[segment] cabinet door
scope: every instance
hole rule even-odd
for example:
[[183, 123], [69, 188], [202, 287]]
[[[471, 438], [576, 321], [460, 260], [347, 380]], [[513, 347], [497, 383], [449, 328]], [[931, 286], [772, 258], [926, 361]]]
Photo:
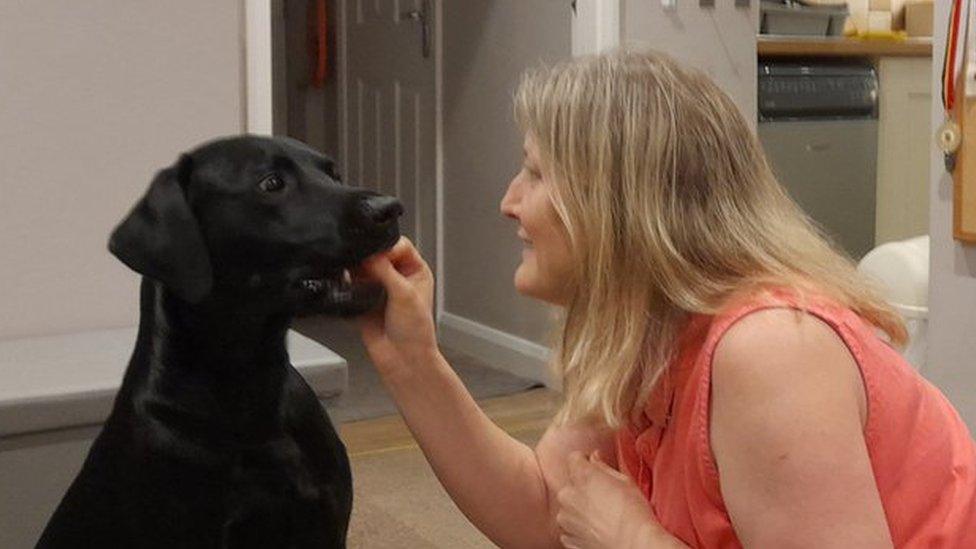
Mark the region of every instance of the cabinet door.
[[854, 259], [858, 260], [875, 246], [875, 170], [877, 123], [872, 119], [853, 119], [849, 120], [823, 120], [763, 122], [759, 124], [759, 136], [779, 181], [803, 210], [838, 244]]
[[929, 163], [933, 132], [931, 124], [932, 81], [931, 60], [927, 58], [883, 58], [879, 64], [880, 88], [876, 237], [877, 244], [927, 234], [929, 225], [928, 216], [930, 174]]

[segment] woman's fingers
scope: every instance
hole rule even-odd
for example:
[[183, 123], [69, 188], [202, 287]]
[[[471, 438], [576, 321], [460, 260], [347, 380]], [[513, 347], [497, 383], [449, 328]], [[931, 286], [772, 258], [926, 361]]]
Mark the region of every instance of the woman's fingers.
[[[407, 290], [411, 284], [416, 285], [418, 281], [429, 284], [432, 282], [428, 266], [418, 251], [406, 237], [401, 237], [399, 241], [390, 249], [370, 257], [363, 261], [358, 270], [359, 275], [374, 279], [382, 284], [389, 294], [396, 294], [402, 290]], [[426, 288], [422, 283], [418, 288]]]
[[573, 507], [577, 502], [577, 493], [572, 485], [561, 488], [557, 493], [557, 500], [560, 506], [560, 509], [568, 509]]
[[610, 466], [603, 460], [599, 450], [595, 450], [590, 456], [589, 462], [598, 470], [603, 472], [616, 479], [622, 481], [628, 481], [630, 477]]
[[560, 542], [565, 549], [585, 549], [585, 547], [582, 543], [582, 541], [575, 537], [563, 533], [560, 537]]
[[590, 465], [582, 453], [578, 451], [572, 451], [567, 458], [567, 466], [570, 483], [576, 486], [585, 480]]
[[381, 285], [386, 293], [387, 299], [382, 307], [361, 316], [358, 322], [364, 344], [377, 368], [398, 368], [403, 366], [405, 356], [419, 356], [436, 347], [431, 311], [433, 279], [425, 262], [411, 242], [402, 237], [392, 248], [364, 260], [354, 274], [357, 279], [371, 280]]
[[565, 535], [569, 535], [575, 537], [579, 537], [586, 533], [587, 525], [575, 512], [563, 509], [556, 515], [556, 520], [561, 532]]
[[402, 236], [392, 248], [375, 255], [364, 262], [364, 266], [370, 274], [375, 270], [377, 275], [390, 275], [389, 271], [377, 271], [378, 268], [386, 268], [386, 264], [376, 264], [376, 260], [386, 259], [396, 274], [403, 278], [410, 278], [419, 272], [423, 272], [426, 268], [426, 264], [419, 252], [408, 238]]
[[414, 274], [425, 269], [426, 264], [419, 252], [410, 240], [405, 237], [400, 237], [399, 241], [386, 253], [391, 262], [399, 273], [408, 278]]
[[392, 294], [404, 286], [405, 282], [404, 278], [395, 268], [388, 254], [384, 253], [380, 253], [364, 260], [360, 266], [362, 274], [368, 278], [375, 280], [381, 284], [387, 292]]

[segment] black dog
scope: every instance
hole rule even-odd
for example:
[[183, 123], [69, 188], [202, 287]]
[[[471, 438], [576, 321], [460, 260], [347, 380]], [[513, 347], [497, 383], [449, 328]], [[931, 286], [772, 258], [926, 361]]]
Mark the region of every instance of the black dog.
[[397, 219], [403, 209], [395, 199], [340, 185], [331, 160], [296, 141], [247, 136], [214, 141], [182, 156], [175, 165], [159, 172], [144, 197], [113, 233], [108, 247], [121, 261], [142, 274], [140, 328], [135, 348], [111, 414], [95, 442], [82, 469], [47, 526], [37, 546], [101, 548], [155, 547], [272, 548], [343, 548], [353, 499], [348, 456], [324, 409], [288, 360], [285, 338], [292, 316], [306, 311], [355, 316], [375, 306], [383, 296], [379, 288], [351, 283], [348, 270], [369, 255], [390, 247], [399, 237]]

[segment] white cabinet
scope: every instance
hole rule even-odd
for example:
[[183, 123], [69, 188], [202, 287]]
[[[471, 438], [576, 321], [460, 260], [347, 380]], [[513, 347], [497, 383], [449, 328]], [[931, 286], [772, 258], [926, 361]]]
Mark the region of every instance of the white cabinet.
[[878, 64], [880, 82], [879, 131], [877, 177], [876, 244], [927, 234], [929, 230], [928, 214], [930, 175], [930, 154], [934, 131], [931, 122], [931, 103], [934, 97], [932, 86], [932, 63], [930, 58], [882, 57]]
[[[0, 548], [26, 548], [34, 546], [51, 515], [80, 469], [93, 441], [111, 410], [136, 338], [135, 327], [64, 335], [0, 341]], [[347, 385], [347, 361], [319, 344], [295, 332], [289, 332], [288, 343], [289, 359], [320, 399], [343, 393]]]

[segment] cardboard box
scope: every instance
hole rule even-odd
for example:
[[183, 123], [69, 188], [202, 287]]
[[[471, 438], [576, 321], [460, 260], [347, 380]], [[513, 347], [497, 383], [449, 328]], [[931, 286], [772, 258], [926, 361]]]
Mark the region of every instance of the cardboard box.
[[892, 30], [892, 13], [889, 11], [869, 11], [868, 16], [868, 30], [871, 32], [883, 32]]
[[909, 36], [933, 36], [934, 3], [930, 1], [913, 1], [905, 4], [905, 30]]
[[869, 11], [892, 11], [892, 0], [869, 0]]
[[857, 31], [868, 31], [869, 0], [848, 0], [849, 17], [848, 15], [846, 30]]
[[904, 30], [905, 24], [905, 11], [904, 6], [907, 0], [891, 0], [891, 6], [890, 10], [892, 13], [892, 30]]

